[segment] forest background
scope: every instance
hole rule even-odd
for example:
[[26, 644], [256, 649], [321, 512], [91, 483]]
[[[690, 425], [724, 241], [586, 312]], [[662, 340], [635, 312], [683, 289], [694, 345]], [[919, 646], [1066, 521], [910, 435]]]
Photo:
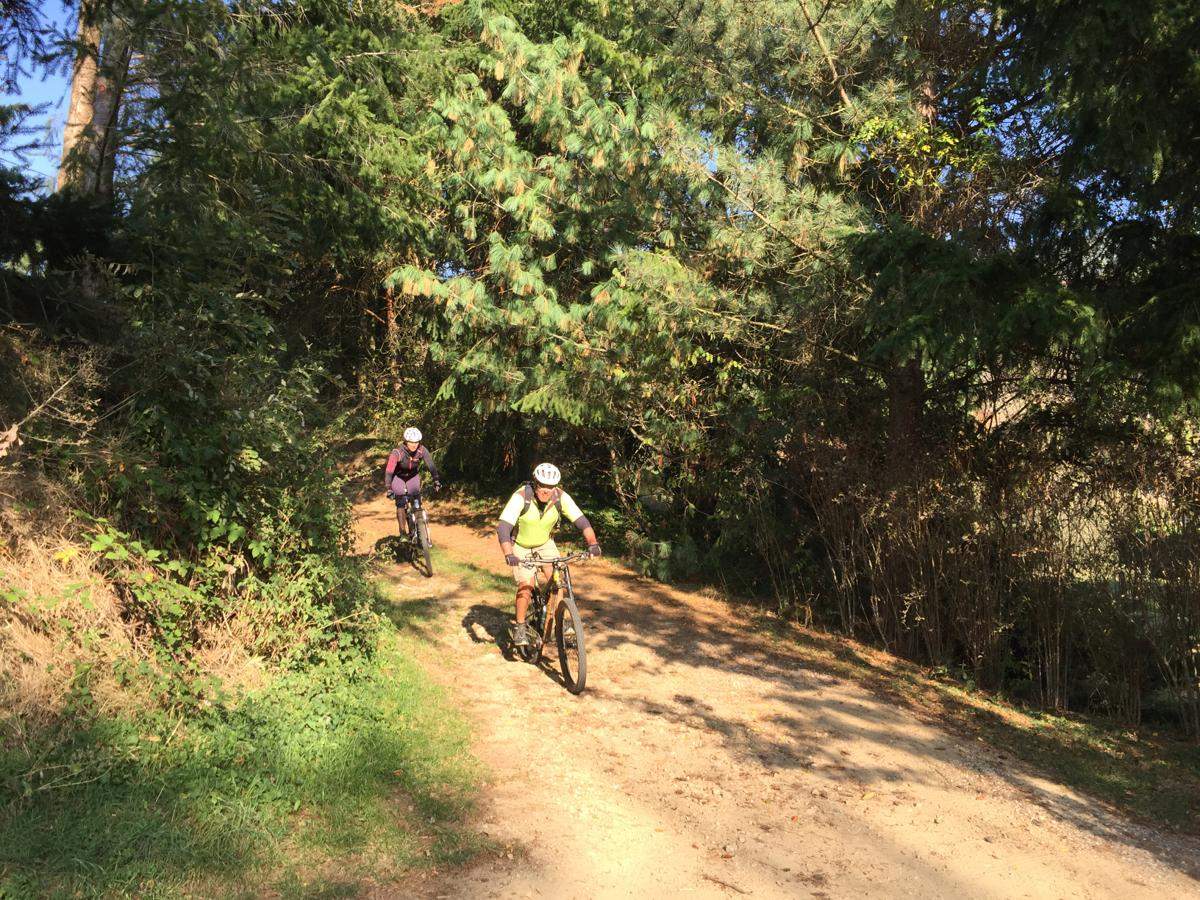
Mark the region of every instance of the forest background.
[[[608, 543], [657, 579], [715, 581], [803, 623], [839, 631], [1031, 708], [1087, 714], [1200, 742], [1200, 492], [1195, 481], [1200, 387], [1200, 9], [1180, 2], [825, 0], [499, 2], [83, 0], [64, 34], [29, 0], [1, 2], [7, 103], [0, 107], [0, 473], [3, 615], [13, 626], [0, 654], [7, 787], [28, 799], [57, 777], [36, 751], [107, 717], [130, 691], [168, 717], [222, 705], [217, 648], [272, 672], [358, 666], [374, 645], [361, 572], [347, 556], [348, 502], [335, 466], [347, 436], [420, 424], [452, 479], [482, 491], [512, 487], [537, 459], [556, 459]], [[40, 111], [13, 98], [20, 74], [69, 70], [73, 82], [55, 191], [41, 191], [27, 164]], [[103, 599], [79, 603], [79, 584], [104, 583]]]

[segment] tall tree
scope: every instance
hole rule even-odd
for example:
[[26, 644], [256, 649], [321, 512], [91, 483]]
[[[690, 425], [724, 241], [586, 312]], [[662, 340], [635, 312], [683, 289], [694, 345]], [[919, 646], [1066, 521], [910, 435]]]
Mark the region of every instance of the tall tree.
[[117, 149], [119, 111], [132, 57], [131, 35], [128, 24], [117, 15], [112, 5], [104, 0], [80, 0], [68, 114], [64, 128], [62, 151], [57, 184], [58, 190], [85, 196], [112, 196]]
[[96, 169], [91, 165], [90, 138], [93, 127], [99, 75], [102, 0], [80, 0], [78, 11], [69, 105], [63, 133], [62, 151], [57, 182], [57, 190], [85, 194], [94, 193], [96, 184]]
[[121, 106], [129, 75], [133, 54], [129, 25], [113, 16], [105, 29], [101, 60], [97, 79], [92, 128], [89, 138], [88, 167], [96, 173], [96, 193], [103, 197], [112, 197], [114, 189], [114, 182], [120, 139], [119, 127]]

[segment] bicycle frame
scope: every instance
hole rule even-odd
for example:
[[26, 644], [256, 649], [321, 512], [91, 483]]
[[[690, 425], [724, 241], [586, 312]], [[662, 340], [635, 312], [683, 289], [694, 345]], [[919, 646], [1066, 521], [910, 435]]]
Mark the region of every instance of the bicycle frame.
[[420, 495], [410, 496], [408, 502], [405, 507], [405, 514], [410, 526], [408, 536], [409, 540], [415, 540], [417, 514], [424, 516], [428, 522], [427, 517], [423, 509], [422, 500]]
[[[433, 577], [433, 563], [431, 553], [432, 542], [429, 538], [429, 518], [423, 507], [422, 495], [416, 493], [394, 494], [398, 504], [397, 513], [403, 533], [400, 537], [398, 547], [404, 547], [412, 556], [411, 561], [416, 564], [418, 555], [424, 559], [424, 568], [416, 567], [427, 577]], [[407, 502], [399, 505], [401, 495]], [[400, 508], [403, 512], [401, 518]]]
[[[533, 601], [546, 611], [548, 624], [550, 615], [549, 602], [551, 594], [557, 589], [573, 595], [573, 587], [569, 564], [588, 558], [588, 553], [575, 553], [567, 556], [544, 560], [532, 557], [522, 561], [523, 567], [533, 569], [535, 573], [535, 589]], [[543, 583], [539, 583], [539, 577], [543, 566], [551, 567], [552, 571], [550, 577]]]
[[[551, 639], [551, 635], [557, 633], [559, 662], [567, 689], [576, 695], [582, 691], [586, 682], [586, 659], [584, 649], [583, 628], [575, 602], [569, 563], [590, 557], [586, 552], [550, 559], [529, 558], [522, 561], [522, 566], [534, 570], [534, 588], [525, 620], [534, 627], [534, 636], [521, 652], [527, 661], [534, 662], [542, 659], [542, 649]], [[563, 619], [564, 611], [573, 623], [563, 632]], [[543, 581], [542, 566], [551, 568], [551, 574]], [[551, 597], [556, 597], [558, 601], [551, 607]]]

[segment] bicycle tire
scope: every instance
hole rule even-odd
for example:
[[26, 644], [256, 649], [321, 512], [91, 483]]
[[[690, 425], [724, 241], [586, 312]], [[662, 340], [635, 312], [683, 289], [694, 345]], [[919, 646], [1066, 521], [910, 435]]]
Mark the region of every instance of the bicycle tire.
[[578, 695], [584, 690], [586, 682], [586, 654], [582, 621], [572, 593], [568, 592], [564, 594], [555, 612], [555, 628], [560, 668], [566, 686], [569, 692]]
[[433, 573], [431, 555], [431, 546], [428, 531], [428, 525], [423, 516], [416, 519], [417, 529], [418, 545], [425, 564], [425, 569], [423, 574], [427, 577], [432, 577]]

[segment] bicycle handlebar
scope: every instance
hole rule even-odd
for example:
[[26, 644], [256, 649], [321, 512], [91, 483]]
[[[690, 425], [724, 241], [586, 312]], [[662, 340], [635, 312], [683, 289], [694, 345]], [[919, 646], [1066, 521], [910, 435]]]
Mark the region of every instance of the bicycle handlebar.
[[559, 566], [563, 566], [576, 561], [591, 558], [587, 551], [581, 551], [569, 555], [556, 558], [546, 559], [540, 559], [528, 558], [521, 560], [521, 566], [525, 568], [534, 568], [545, 565]]

